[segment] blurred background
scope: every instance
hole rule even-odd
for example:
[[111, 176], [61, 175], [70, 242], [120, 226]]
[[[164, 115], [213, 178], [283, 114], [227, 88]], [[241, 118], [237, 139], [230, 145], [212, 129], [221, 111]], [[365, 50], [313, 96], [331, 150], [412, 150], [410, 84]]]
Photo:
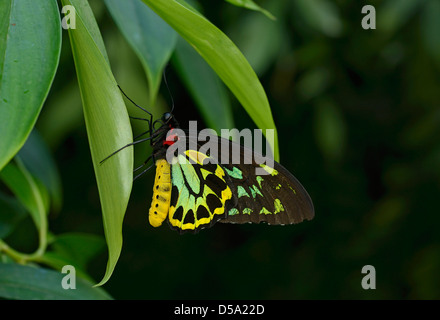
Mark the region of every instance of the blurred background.
[[[164, 225], [154, 230], [148, 223], [148, 211], [152, 195], [154, 171], [135, 181], [123, 228], [124, 243], [120, 259], [111, 278], [104, 287], [115, 299], [440, 299], [440, 221], [438, 199], [440, 188], [440, 2], [435, 0], [381, 0], [364, 2], [343, 0], [273, 0], [255, 1], [276, 17], [275, 22], [259, 12], [243, 9], [222, 1], [200, 1], [200, 7], [206, 17], [228, 35], [242, 51], [258, 75], [268, 95], [279, 136], [280, 162], [300, 180], [313, 199], [316, 215], [314, 220], [293, 226], [237, 225], [218, 224], [196, 235], [186, 234], [181, 236]], [[60, 210], [51, 214], [49, 224], [51, 233], [82, 232], [104, 237], [98, 192], [92, 165], [78, 86], [67, 32], [63, 30], [63, 48], [57, 75], [36, 127], [52, 152], [60, 174], [63, 191], [63, 203]], [[91, 4], [103, 36], [115, 77], [126, 93], [141, 106], [148, 106], [146, 78], [140, 62], [118, 29], [102, 1], [92, 0]], [[183, 128], [189, 120], [199, 120], [199, 128], [206, 124], [187, 89], [172, 64], [165, 70], [171, 93], [163, 85], [155, 112], [157, 116], [170, 109], [171, 94], [175, 104], [175, 114]], [[6, 240], [20, 249], [33, 248], [34, 227], [30, 217]], [[239, 129], [256, 127], [232, 95], [228, 93], [235, 127]], [[88, 272], [97, 283], [104, 274], [107, 258], [105, 247], [89, 264]], [[364, 30], [360, 23], [365, 16], [361, 11], [366, 3], [376, 8], [376, 29]], [[376, 268], [376, 290], [364, 290], [361, 284], [365, 264]], [[149, 156], [148, 146], [138, 145], [135, 150], [136, 165]], [[143, 131], [142, 123], [133, 123], [135, 134]]]

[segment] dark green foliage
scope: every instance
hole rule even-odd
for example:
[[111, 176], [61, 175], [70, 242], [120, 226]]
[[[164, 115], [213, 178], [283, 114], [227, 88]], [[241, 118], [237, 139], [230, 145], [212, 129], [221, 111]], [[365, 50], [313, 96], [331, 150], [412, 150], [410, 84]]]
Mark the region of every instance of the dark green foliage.
[[[221, 1], [201, 2], [205, 15], [237, 44], [256, 71], [268, 95], [279, 138], [280, 163], [295, 175], [308, 191], [315, 205], [315, 219], [294, 226], [241, 225], [218, 224], [207, 232], [182, 236], [165, 228], [152, 228], [148, 223], [148, 209], [151, 201], [154, 172], [148, 173], [134, 184], [123, 227], [124, 244], [118, 264], [104, 290], [117, 299], [440, 299], [440, 208], [438, 201], [440, 190], [440, 89], [440, 43], [438, 23], [440, 8], [438, 1], [394, 0], [372, 1], [377, 13], [377, 29], [365, 31], [361, 26], [363, 1], [290, 1], [272, 0], [258, 3], [277, 18], [274, 22], [259, 12], [249, 11]], [[59, 213], [50, 215], [49, 224], [52, 233], [83, 232], [104, 237], [99, 198], [84, 125], [81, 116], [81, 101], [72, 81], [75, 76], [66, 32], [63, 32], [63, 45], [60, 62], [63, 72], [57, 74], [50, 94], [36, 126], [51, 149], [61, 175], [63, 205]], [[93, 4], [115, 77], [130, 96], [140, 105], [148, 107], [145, 78], [141, 65], [103, 6]], [[179, 55], [165, 71], [175, 103], [174, 113], [184, 128], [189, 120], [207, 120], [201, 117], [178, 72]], [[9, 227], [0, 230], [10, 245], [32, 252], [36, 236], [28, 218], [23, 219], [16, 231], [10, 234], [10, 219], [5, 217]], [[254, 124], [236, 101], [231, 99], [233, 121], [236, 128], [254, 128]], [[94, 255], [85, 271], [98, 282], [107, 263], [107, 255]], [[377, 275], [376, 290], [363, 290], [361, 268], [366, 265], [374, 265]], [[135, 150], [135, 164], [142, 163], [151, 151], [147, 146], [138, 146]], [[0, 199], [12, 208], [20, 206], [6, 196]], [[146, 130], [141, 122], [134, 124], [135, 135]], [[158, 100], [169, 100], [169, 94], [164, 87]], [[153, 111], [159, 116], [167, 107], [162, 105]]]

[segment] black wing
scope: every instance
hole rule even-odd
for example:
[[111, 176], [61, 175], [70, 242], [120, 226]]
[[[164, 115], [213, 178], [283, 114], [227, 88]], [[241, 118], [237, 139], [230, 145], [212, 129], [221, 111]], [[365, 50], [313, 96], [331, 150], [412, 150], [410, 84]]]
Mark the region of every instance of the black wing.
[[[211, 135], [205, 144], [197, 141], [198, 150], [206, 153], [212, 158], [216, 158], [217, 162], [224, 168], [229, 177], [227, 181], [234, 195], [233, 208], [228, 209], [226, 216], [219, 222], [232, 223], [256, 223], [265, 222], [269, 224], [292, 224], [313, 219], [314, 215], [314, 208], [313, 203], [308, 193], [298, 180], [285, 168], [280, 164], [272, 160], [262, 164], [263, 156], [252, 150], [229, 140], [216, 136]], [[190, 131], [188, 137], [193, 140], [198, 137]], [[208, 142], [213, 148], [217, 143], [217, 150], [212, 153], [212, 148], [208, 148]], [[227, 149], [227, 157], [224, 156]]]

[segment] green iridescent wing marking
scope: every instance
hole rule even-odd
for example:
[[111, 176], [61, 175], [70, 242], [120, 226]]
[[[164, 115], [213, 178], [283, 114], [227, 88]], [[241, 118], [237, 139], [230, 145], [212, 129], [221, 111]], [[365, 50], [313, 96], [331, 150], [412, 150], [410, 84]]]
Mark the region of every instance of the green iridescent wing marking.
[[265, 222], [269, 224], [278, 224], [282, 225], [298, 223], [304, 220], [311, 220], [314, 215], [313, 205], [309, 196], [298, 180], [279, 164], [275, 162], [274, 168], [266, 167], [271, 173], [267, 175], [256, 175], [255, 170], [258, 164], [236, 165], [233, 170], [230, 166], [226, 172], [241, 170], [242, 178], [235, 178], [231, 176], [231, 189], [238, 199], [236, 206], [228, 211], [228, 215], [220, 222], [233, 223], [256, 223]]
[[[204, 164], [203, 160], [208, 160], [210, 157], [193, 150], [188, 150], [183, 154], [178, 155], [177, 159], [177, 163], [171, 165], [172, 188], [168, 222], [171, 228], [182, 232], [198, 232], [200, 229], [212, 226], [217, 221], [225, 218], [229, 209], [233, 207], [234, 203], [231, 189], [228, 184], [229, 179], [223, 168], [217, 164]], [[194, 159], [195, 164], [189, 161]]]

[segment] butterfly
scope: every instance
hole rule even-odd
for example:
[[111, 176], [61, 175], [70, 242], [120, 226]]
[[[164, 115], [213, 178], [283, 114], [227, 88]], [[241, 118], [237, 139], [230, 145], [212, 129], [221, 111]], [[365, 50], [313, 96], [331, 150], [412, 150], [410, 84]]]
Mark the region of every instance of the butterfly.
[[[153, 115], [145, 109], [133, 102], [121, 89], [122, 93], [136, 106], [149, 114], [150, 119], [130, 117], [130, 118], [147, 121], [149, 129], [137, 137], [134, 142], [127, 145], [114, 152], [103, 161], [128, 146], [149, 140], [153, 151], [143, 164], [134, 170], [135, 172], [147, 166], [134, 180], [138, 178], [155, 166], [156, 170], [152, 200], [149, 212], [149, 223], [154, 227], [160, 227], [166, 220], [171, 228], [181, 233], [197, 233], [202, 229], [212, 227], [216, 222], [231, 223], [256, 223], [265, 222], [271, 225], [286, 225], [299, 223], [305, 220], [311, 220], [314, 216], [314, 208], [312, 200], [303, 186], [285, 167], [274, 161], [269, 165], [256, 160], [261, 159], [261, 155], [251, 149], [214, 134], [207, 135], [211, 146], [218, 146], [218, 150], [228, 155], [213, 153], [198, 138], [198, 132], [181, 130], [179, 125], [172, 112], [167, 112], [159, 119], [153, 120]], [[149, 133], [147, 138], [136, 139]]]

